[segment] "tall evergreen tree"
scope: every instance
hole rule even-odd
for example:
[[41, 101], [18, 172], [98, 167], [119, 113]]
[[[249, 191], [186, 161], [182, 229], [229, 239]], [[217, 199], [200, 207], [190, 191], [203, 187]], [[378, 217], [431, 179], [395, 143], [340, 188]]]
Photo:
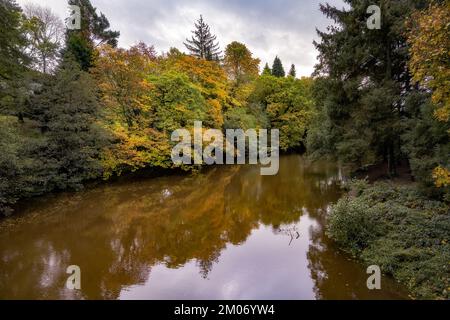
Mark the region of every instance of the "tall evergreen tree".
[[26, 87], [27, 82], [26, 78], [27, 72], [27, 68], [31, 61], [30, 57], [26, 54], [26, 47], [28, 43], [25, 34], [26, 23], [21, 9], [14, 0], [0, 0], [0, 96], [0, 114], [19, 115], [21, 118], [24, 105], [28, 91]]
[[84, 71], [88, 71], [93, 62], [95, 47], [101, 44], [105, 43], [110, 45], [116, 47], [118, 43], [118, 37], [120, 36], [120, 32], [110, 30], [110, 23], [103, 13], [97, 14], [96, 9], [92, 5], [90, 0], [69, 0], [69, 5], [76, 5], [80, 7], [81, 15], [81, 30], [67, 30], [65, 55], [76, 60]]
[[324, 80], [316, 83], [320, 84], [319, 102], [327, 119], [322, 119], [322, 123], [327, 123], [327, 132], [320, 128], [318, 137], [314, 133], [310, 135], [324, 142], [314, 141], [310, 145], [329, 145], [331, 149], [327, 150], [328, 154], [336, 155], [342, 160], [352, 163], [357, 167], [373, 164], [384, 160], [388, 165], [388, 173], [392, 175], [396, 173], [396, 165], [401, 155], [401, 141], [400, 136], [405, 125], [402, 120], [406, 116], [405, 99], [412, 89], [410, 74], [407, 67], [408, 53], [405, 35], [405, 20], [412, 11], [425, 1], [420, 0], [402, 1], [381, 1], [382, 22], [380, 30], [368, 30], [366, 22], [369, 17], [367, 13], [368, 1], [345, 0], [350, 9], [339, 9], [328, 4], [320, 6], [321, 11], [329, 18], [333, 19], [337, 25], [326, 32], [317, 31], [322, 41], [315, 44], [319, 52], [319, 63], [314, 74]]
[[23, 23], [22, 11], [21, 9], [14, 0], [0, 0], [0, 27], [1, 31], [0, 44], [0, 80], [10, 80], [16, 76], [24, 70], [24, 66], [29, 62], [29, 57], [24, 53], [24, 49], [27, 43], [27, 39], [22, 31]]
[[266, 63], [262, 73], [262, 75], [272, 75], [272, 71], [269, 66], [268, 63]]
[[274, 61], [272, 69], [272, 75], [276, 77], [285, 77], [285, 71], [282, 64], [281, 59], [277, 56]]
[[288, 75], [295, 78], [296, 76], [296, 69], [294, 64], [292, 64], [289, 72]]
[[211, 34], [209, 25], [205, 23], [201, 15], [200, 18], [195, 24], [196, 30], [192, 31], [193, 35], [190, 41], [188, 38], [184, 44], [193, 56], [210, 61], [215, 60], [219, 60], [221, 53], [219, 45], [216, 41], [217, 37]]
[[81, 70], [77, 62], [66, 58], [57, 71], [55, 76], [48, 76], [40, 92], [34, 97], [31, 104], [30, 117], [37, 122], [42, 134], [46, 136], [47, 145], [41, 148], [41, 153], [38, 158], [43, 162], [42, 166], [45, 170], [45, 175], [48, 180], [47, 185], [47, 191], [56, 189], [61, 190], [68, 188], [79, 189], [84, 181], [98, 177], [101, 173], [100, 158], [100, 151], [103, 145], [104, 136], [96, 124], [98, 113], [98, 106], [94, 83], [89, 74]]

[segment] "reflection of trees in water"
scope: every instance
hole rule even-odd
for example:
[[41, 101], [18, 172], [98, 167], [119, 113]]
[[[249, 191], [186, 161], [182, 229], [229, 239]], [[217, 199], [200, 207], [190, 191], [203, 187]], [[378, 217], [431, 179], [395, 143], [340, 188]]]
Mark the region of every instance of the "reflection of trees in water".
[[317, 299], [357, 299], [372, 298], [367, 288], [366, 283], [367, 278], [360, 265], [355, 263], [338, 251], [331, 241], [326, 236], [324, 227], [326, 224], [327, 208], [323, 208], [309, 213], [320, 223], [310, 227], [310, 231], [311, 243], [307, 255], [309, 263], [308, 267], [315, 285], [314, 290]]
[[[228, 243], [238, 245], [245, 242], [255, 228], [261, 223], [281, 232], [291, 224], [298, 222], [304, 211], [316, 212], [336, 199], [337, 189], [331, 178], [336, 176], [336, 171], [332, 166], [308, 165], [297, 157], [286, 157], [281, 159], [281, 169], [279, 175], [272, 177], [262, 177], [257, 167], [224, 167], [210, 170], [204, 174], [187, 178], [172, 177], [108, 186], [76, 195], [76, 201], [69, 195], [37, 210], [47, 212], [44, 216], [49, 218], [18, 225], [16, 233], [12, 228], [9, 236], [16, 243], [6, 243], [6, 234], [0, 235], [0, 268], [3, 273], [0, 277], [0, 291], [12, 297], [21, 297], [20, 288], [26, 283], [19, 283], [16, 289], [2, 288], [2, 281], [8, 278], [8, 284], [17, 279], [25, 279], [30, 295], [42, 296], [42, 292], [48, 292], [48, 298], [59, 298], [62, 294], [57, 288], [63, 287], [67, 276], [62, 266], [77, 264], [82, 268], [84, 298], [117, 298], [124, 287], [145, 283], [153, 266], [163, 264], [169, 268], [179, 268], [195, 260], [202, 276], [206, 279]], [[44, 272], [42, 258], [58, 257], [57, 271], [45, 273], [52, 279], [50, 287], [41, 286], [33, 277]], [[21, 254], [25, 250], [27, 262], [22, 262]], [[36, 240], [48, 247], [33, 246]], [[312, 256], [312, 265], [320, 263]], [[7, 264], [4, 257], [9, 257]]]
[[291, 245], [294, 240], [298, 240], [299, 239], [301, 235], [296, 225], [290, 225], [292, 226], [278, 227], [274, 226], [273, 229], [274, 234], [278, 235], [282, 235], [286, 236], [290, 238], [289, 246]]
[[317, 299], [325, 299], [329, 300], [338, 299], [385, 299], [388, 292], [391, 294], [398, 292], [390, 298], [394, 299], [401, 299], [406, 296], [404, 291], [393, 281], [387, 279], [383, 280], [383, 291], [368, 291], [366, 282], [368, 277], [359, 263], [356, 263], [348, 256], [339, 251], [331, 240], [326, 236], [325, 232], [326, 220], [329, 208], [325, 206], [314, 211], [309, 211], [309, 215], [319, 223], [310, 227], [310, 233], [311, 243], [307, 255], [311, 277], [314, 282], [314, 290]]
[[199, 260], [197, 261], [197, 265], [200, 269], [200, 273], [204, 279], [207, 279], [209, 275], [213, 268], [214, 264], [218, 263], [219, 261], [220, 253], [222, 252], [218, 251], [214, 253], [208, 258], [203, 260]]

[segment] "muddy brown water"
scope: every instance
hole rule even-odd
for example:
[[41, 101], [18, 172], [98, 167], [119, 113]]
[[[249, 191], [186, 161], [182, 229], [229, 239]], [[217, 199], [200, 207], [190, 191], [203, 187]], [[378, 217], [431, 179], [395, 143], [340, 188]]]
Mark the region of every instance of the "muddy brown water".
[[[174, 176], [127, 182], [113, 183], [77, 193], [67, 193], [45, 197], [31, 201], [15, 217], [3, 220], [0, 224], [0, 299], [408, 299], [407, 291], [389, 277], [382, 278], [382, 291], [370, 291], [367, 287], [367, 267], [340, 252], [325, 234], [326, 218], [330, 205], [340, 197], [339, 183], [343, 176], [336, 164], [324, 162], [311, 164], [298, 155], [281, 157], [279, 175], [262, 177], [257, 166], [224, 166], [215, 168], [197, 176]], [[75, 264], [81, 268], [81, 291], [66, 289], [67, 267]]]

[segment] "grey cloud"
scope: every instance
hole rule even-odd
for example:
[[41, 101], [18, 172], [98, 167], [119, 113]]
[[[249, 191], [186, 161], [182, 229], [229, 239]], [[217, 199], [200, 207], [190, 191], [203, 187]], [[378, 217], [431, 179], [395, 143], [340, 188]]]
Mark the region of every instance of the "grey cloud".
[[[171, 47], [177, 47], [184, 51], [183, 41], [190, 36], [194, 21], [202, 14], [218, 37], [222, 48], [232, 41], [244, 42], [256, 56], [261, 59], [262, 65], [267, 61], [270, 66], [276, 54], [280, 57], [285, 65], [285, 69], [289, 69], [291, 63], [296, 64], [299, 75], [310, 75], [316, 62], [316, 52], [312, 43], [316, 36], [316, 27], [323, 30], [332, 22], [319, 12], [319, 3], [326, 1], [310, 0], [190, 0], [91, 0], [94, 6], [108, 17], [113, 28], [121, 31], [120, 45], [125, 47], [141, 41], [154, 45], [158, 51], [166, 51]], [[39, 4], [51, 7], [62, 17], [65, 13], [65, 0], [39, 0]], [[343, 0], [327, 0], [331, 4], [343, 7]], [[18, 0], [22, 4], [34, 0]]]

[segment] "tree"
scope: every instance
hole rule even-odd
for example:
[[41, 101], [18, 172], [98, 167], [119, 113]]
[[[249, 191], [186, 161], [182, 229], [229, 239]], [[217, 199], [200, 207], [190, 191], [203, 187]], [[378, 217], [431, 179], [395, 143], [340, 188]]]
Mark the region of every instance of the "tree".
[[[405, 126], [404, 122], [406, 97], [414, 89], [411, 85], [411, 78], [407, 67], [408, 55], [405, 27], [405, 21], [409, 14], [424, 1], [381, 1], [382, 25], [380, 30], [368, 30], [366, 25], [367, 17], [367, 1], [346, 0], [351, 8], [339, 9], [330, 5], [321, 5], [321, 11], [336, 22], [337, 26], [329, 28], [327, 32], [317, 31], [322, 41], [315, 44], [319, 52], [319, 61], [314, 75], [323, 79], [321, 83], [321, 108], [329, 125], [327, 136], [334, 137], [327, 142], [334, 142], [328, 151], [329, 155], [336, 155], [342, 160], [351, 164], [356, 168], [382, 162], [387, 163], [387, 175], [395, 175], [397, 163], [402, 156], [401, 137]], [[328, 143], [313, 143], [317, 146]], [[321, 135], [310, 135], [316, 137], [323, 136], [323, 131]]]
[[[409, 20], [408, 40], [411, 56], [409, 64], [414, 81], [421, 85], [421, 100], [415, 99], [415, 104], [408, 104], [413, 118], [405, 135], [407, 143], [405, 148], [411, 157], [411, 164], [414, 175], [430, 190], [435, 186], [445, 191], [450, 199], [450, 144], [449, 140], [450, 128], [450, 62], [448, 55], [450, 48], [450, 41], [448, 36], [450, 29], [450, 8], [448, 3], [432, 3], [429, 7], [421, 11], [415, 11]], [[432, 93], [431, 102], [427, 99], [430, 90]]]
[[27, 40], [23, 32], [23, 27], [24, 21], [21, 9], [14, 0], [0, 0], [0, 25], [1, 29], [0, 46], [0, 80], [10, 80], [19, 74], [22, 73], [29, 61], [29, 57], [26, 54], [24, 49], [27, 44]]
[[26, 20], [23, 16], [21, 9], [14, 0], [0, 0], [0, 96], [0, 114], [17, 115], [21, 116], [27, 96], [27, 69], [31, 60], [26, 51], [26, 47], [28, 43], [25, 35], [26, 25]]
[[294, 64], [292, 64], [289, 72], [288, 75], [295, 78], [296, 76], [296, 69]]
[[411, 26], [408, 35], [408, 41], [410, 45], [411, 58], [409, 64], [414, 80], [420, 83], [433, 91], [433, 103], [437, 106], [436, 115], [437, 119], [444, 122], [450, 122], [450, 61], [448, 54], [450, 51], [450, 40], [449, 36], [450, 28], [450, 4], [441, 4], [433, 3], [425, 10], [415, 12], [409, 21]]
[[269, 66], [268, 63], [266, 63], [262, 73], [263, 76], [272, 75], [272, 71]]
[[252, 57], [252, 54], [248, 48], [243, 44], [235, 41], [228, 45], [226, 48], [224, 60], [224, 67], [228, 74], [229, 78], [236, 82], [237, 86], [257, 76], [259, 71], [258, 68], [259, 68], [260, 60]]
[[92, 65], [94, 58], [95, 48], [102, 44], [107, 44], [113, 47], [117, 47], [120, 32], [110, 30], [110, 25], [108, 20], [103, 13], [97, 14], [96, 9], [92, 5], [89, 0], [69, 0], [69, 5], [76, 5], [80, 7], [81, 15], [81, 30], [68, 30], [66, 36], [66, 46], [65, 53], [70, 59], [73, 58], [79, 63], [83, 71], [88, 71]]
[[277, 56], [274, 61], [272, 69], [272, 75], [276, 77], [285, 77], [285, 71], [283, 67], [282, 63], [279, 57]]
[[78, 189], [82, 187], [84, 181], [96, 178], [101, 175], [100, 157], [105, 137], [102, 130], [96, 125], [99, 113], [94, 84], [89, 74], [81, 71], [77, 62], [66, 59], [57, 70], [55, 76], [48, 76], [40, 92], [33, 98], [31, 119], [37, 121], [38, 127], [46, 138], [47, 144], [42, 147], [38, 157], [42, 162], [42, 167], [48, 180], [46, 191], [70, 189]]
[[187, 76], [192, 86], [198, 89], [201, 93], [207, 104], [207, 111], [208, 117], [204, 119], [204, 125], [213, 128], [221, 128], [224, 122], [223, 115], [224, 110], [230, 108], [236, 103], [230, 93], [230, 88], [227, 76], [223, 68], [216, 62], [197, 58], [187, 55], [176, 55], [169, 58], [164, 72], [171, 72], [179, 74], [183, 74]]
[[188, 38], [184, 44], [193, 56], [210, 61], [215, 60], [219, 60], [221, 53], [219, 45], [216, 41], [217, 37], [211, 34], [209, 25], [205, 23], [201, 15], [200, 18], [195, 24], [196, 30], [192, 31], [193, 35], [190, 41]]
[[280, 130], [280, 148], [284, 151], [301, 149], [305, 146], [307, 129], [310, 125], [311, 119], [313, 114], [312, 111], [313, 102], [311, 94], [311, 79], [295, 79], [291, 77], [278, 78], [273, 76], [262, 76], [256, 81], [255, 88], [249, 99], [250, 105], [260, 105], [262, 110], [266, 113], [271, 128]]
[[51, 72], [56, 66], [64, 35], [64, 25], [61, 19], [52, 12], [49, 8], [45, 8], [35, 4], [26, 4], [24, 11], [28, 19], [28, 38], [29, 42], [27, 51], [33, 60], [33, 66], [38, 70], [44, 73]]
[[91, 70], [97, 82], [101, 95], [101, 100], [105, 108], [107, 116], [113, 118], [112, 121], [116, 121], [119, 119], [130, 128], [147, 119], [150, 111], [150, 103], [148, 93], [151, 87], [147, 79], [146, 79], [152, 68], [156, 59], [156, 53], [153, 47], [148, 47], [143, 42], [127, 50], [114, 48], [108, 45], [100, 47], [99, 52], [99, 56], [95, 63], [95, 67]]

